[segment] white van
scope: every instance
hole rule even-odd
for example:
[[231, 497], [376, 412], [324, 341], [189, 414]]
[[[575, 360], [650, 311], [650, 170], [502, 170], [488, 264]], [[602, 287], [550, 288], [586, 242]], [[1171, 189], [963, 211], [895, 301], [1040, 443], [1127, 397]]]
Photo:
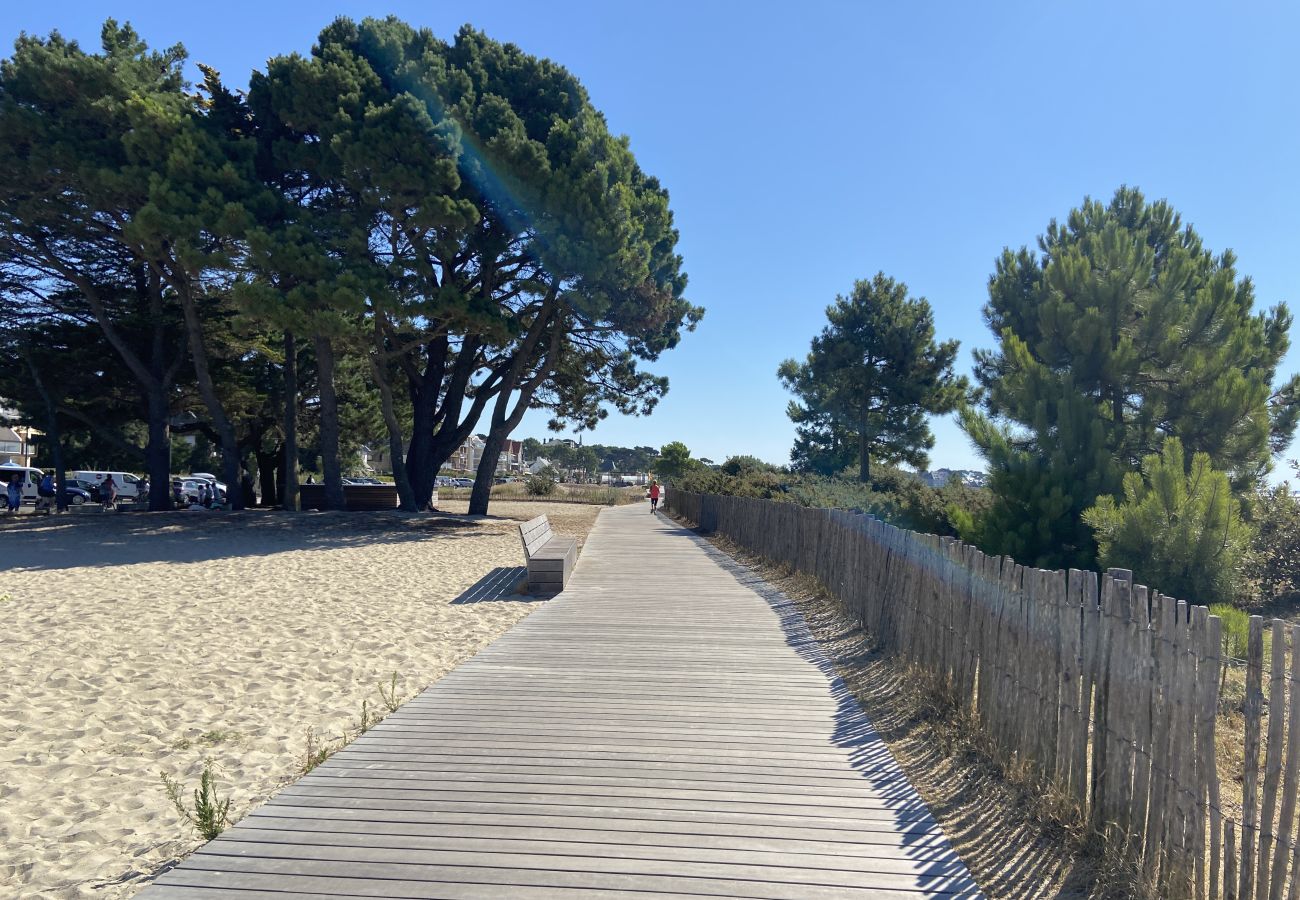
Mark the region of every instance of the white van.
[[98, 487], [111, 475], [117, 487], [118, 500], [135, 501], [140, 499], [140, 491], [141, 479], [131, 473], [121, 472], [95, 471], [80, 470], [69, 474], [68, 478], [73, 478], [90, 483]]
[[34, 504], [38, 497], [38, 486], [44, 475], [41, 469], [11, 465], [0, 465], [0, 496], [1, 498], [14, 475], [22, 475], [22, 504]]

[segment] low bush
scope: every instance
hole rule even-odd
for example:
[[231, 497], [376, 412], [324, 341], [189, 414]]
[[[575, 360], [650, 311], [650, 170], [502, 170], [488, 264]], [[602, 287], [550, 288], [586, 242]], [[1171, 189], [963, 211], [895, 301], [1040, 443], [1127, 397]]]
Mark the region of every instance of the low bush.
[[1130, 472], [1124, 476], [1122, 501], [1104, 495], [1082, 517], [1095, 533], [1101, 566], [1131, 569], [1136, 580], [1179, 598], [1200, 603], [1227, 601], [1238, 595], [1242, 558], [1252, 538], [1252, 528], [1239, 517], [1239, 501], [1233, 495], [1226, 474], [1212, 469], [1207, 453], [1195, 453], [1187, 469], [1180, 439], [1167, 437], [1160, 453], [1144, 457], [1141, 474]]
[[525, 480], [525, 490], [529, 496], [543, 497], [552, 495], [555, 491], [556, 487], [556, 483], [553, 478], [548, 477], [541, 475], [530, 475]]
[[848, 478], [786, 472], [764, 464], [746, 464], [752, 458], [738, 457], [727, 461], [719, 470], [694, 471], [679, 482], [680, 489], [694, 493], [707, 493], [783, 501], [816, 508], [860, 509], [897, 526], [920, 532], [947, 535], [958, 535], [956, 521], [963, 515], [969, 518], [979, 517], [989, 504], [988, 492], [954, 482], [935, 490], [910, 472], [886, 466], [877, 467], [871, 485]]
[[1249, 500], [1247, 514], [1255, 529], [1255, 535], [1246, 552], [1243, 564], [1243, 583], [1240, 601], [1247, 606], [1300, 602], [1300, 499], [1291, 493], [1291, 485], [1285, 483], [1274, 488], [1258, 491]]

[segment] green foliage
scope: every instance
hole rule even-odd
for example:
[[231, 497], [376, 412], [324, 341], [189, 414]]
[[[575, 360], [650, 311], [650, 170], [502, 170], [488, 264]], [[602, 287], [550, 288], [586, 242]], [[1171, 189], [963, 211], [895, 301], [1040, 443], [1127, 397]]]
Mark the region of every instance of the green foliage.
[[797, 441], [792, 457], [797, 467], [815, 471], [841, 467], [846, 459], [858, 459], [860, 481], [869, 481], [871, 458], [923, 467], [934, 440], [928, 426], [927, 414], [951, 412], [967, 392], [966, 378], [953, 375], [952, 366], [958, 350], [958, 341], [936, 342], [931, 308], [925, 298], [909, 298], [906, 285], [881, 273], [869, 281], [857, 280], [849, 297], [840, 296], [826, 311], [829, 324], [812, 342], [811, 350], [803, 362], [788, 358], [778, 369], [779, 379], [798, 398], [789, 404], [788, 414], [797, 427]]
[[183, 786], [164, 772], [159, 773], [169, 799], [182, 818], [199, 832], [203, 839], [209, 841], [221, 834], [230, 823], [229, 816], [231, 797], [218, 798], [212, 764], [208, 759], [202, 769], [199, 786], [192, 792], [192, 805], [187, 805]]
[[661, 479], [670, 483], [675, 483], [693, 471], [700, 467], [699, 462], [691, 458], [690, 451], [683, 442], [673, 441], [661, 447], [658, 458], [653, 463], [652, 472]]
[[1255, 526], [1255, 536], [1245, 556], [1244, 569], [1244, 589], [1240, 601], [1248, 605], [1283, 602], [1300, 598], [1300, 498], [1292, 494], [1290, 483], [1284, 483], [1275, 487], [1256, 491], [1248, 504], [1250, 522]]
[[1288, 349], [1291, 317], [1284, 305], [1256, 314], [1251, 281], [1238, 277], [1232, 252], [1214, 256], [1165, 201], [1149, 204], [1138, 190], [1121, 187], [1108, 205], [1089, 199], [1062, 224], [1053, 221], [1038, 242], [1038, 252], [1004, 250], [990, 283], [985, 318], [1000, 343], [997, 349], [976, 351], [976, 373], [991, 420], [972, 411], [963, 415], [963, 426], [987, 460], [996, 503], [982, 529], [986, 549], [1041, 566], [1089, 566], [1093, 557], [1081, 514], [1101, 495], [1119, 493], [1125, 473], [1133, 470], [1170, 435], [1180, 438], [1189, 452], [1208, 454], [1211, 466], [1228, 474], [1236, 490], [1249, 488], [1270, 465], [1270, 456], [1289, 442], [1300, 414], [1300, 375], [1274, 391], [1275, 370]]
[[307, 774], [329, 758], [340, 747], [332, 747], [327, 743], [323, 743], [313, 727], [309, 726], [305, 734], [305, 747], [303, 759], [300, 768], [301, 774]]
[[381, 699], [386, 709], [390, 712], [394, 712], [402, 704], [402, 699], [398, 692], [398, 674], [394, 670], [389, 684], [380, 683], [378, 687]]
[[777, 472], [778, 468], [755, 457], [747, 455], [730, 456], [720, 468], [724, 474], [734, 476], [758, 472]]
[[1242, 610], [1227, 603], [1210, 604], [1209, 613], [1220, 617], [1222, 621], [1221, 631], [1224, 654], [1226, 658], [1241, 660], [1246, 658], [1248, 648], [1249, 628], [1249, 615]]
[[721, 470], [697, 469], [688, 474], [679, 485], [682, 490], [787, 502], [819, 508], [859, 509], [898, 526], [923, 533], [958, 535], [956, 521], [964, 516], [968, 519], [980, 517], [990, 501], [988, 492], [953, 483], [938, 489], [930, 487], [915, 476], [892, 467], [877, 467], [871, 485], [844, 478], [829, 478], [809, 473], [783, 472], [769, 466], [727, 474], [725, 465]]
[[525, 478], [525, 489], [530, 496], [544, 497], [552, 495], [556, 489], [555, 479], [543, 473], [530, 475]]
[[1229, 600], [1237, 595], [1242, 557], [1251, 539], [1251, 527], [1242, 521], [1226, 474], [1213, 470], [1208, 453], [1195, 453], [1187, 469], [1182, 442], [1173, 437], [1166, 439], [1161, 453], [1145, 457], [1141, 473], [1128, 473], [1123, 481], [1124, 499], [1118, 504], [1112, 496], [1102, 496], [1083, 516], [1085, 523], [1095, 530], [1102, 566], [1132, 569], [1137, 580], [1165, 593], [1185, 600], [1203, 603]]

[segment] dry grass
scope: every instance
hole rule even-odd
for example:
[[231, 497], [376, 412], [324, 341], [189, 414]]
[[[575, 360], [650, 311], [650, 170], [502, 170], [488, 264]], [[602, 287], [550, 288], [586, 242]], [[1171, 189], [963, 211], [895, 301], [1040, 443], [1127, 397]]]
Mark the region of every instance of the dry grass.
[[1044, 786], [1029, 769], [1012, 769], [997, 761], [978, 728], [947, 698], [928, 687], [928, 678], [884, 652], [817, 581], [784, 567], [774, 567], [715, 534], [708, 540], [738, 561], [755, 569], [773, 586], [797, 603], [815, 637], [940, 824], [973, 876], [990, 898], [1067, 898], [1071, 900], [1104, 900], [1155, 897], [1151, 887], [1139, 884], [1132, 870], [1115, 862], [1120, 854], [1107, 853], [1103, 841], [1083, 828], [1076, 809], [1065, 798]]
[[[599, 485], [558, 484], [552, 494], [541, 496], [530, 495], [523, 481], [509, 484], [494, 485], [491, 491], [492, 502], [503, 500], [516, 502], [567, 503], [590, 504], [604, 506], [623, 505], [643, 501], [645, 489], [636, 487], [621, 488]], [[472, 492], [471, 488], [451, 488], [443, 487], [438, 489], [439, 507], [443, 500], [468, 501]]]

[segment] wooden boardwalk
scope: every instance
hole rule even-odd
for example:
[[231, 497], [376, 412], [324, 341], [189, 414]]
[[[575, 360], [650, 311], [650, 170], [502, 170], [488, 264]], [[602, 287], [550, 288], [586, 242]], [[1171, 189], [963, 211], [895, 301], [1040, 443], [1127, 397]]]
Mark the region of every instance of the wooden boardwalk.
[[689, 532], [640, 505], [602, 511], [567, 589], [493, 644], [143, 891], [144, 900], [217, 897], [578, 898], [614, 896], [772, 898], [980, 896], [961, 861], [822, 655], [793, 606]]

